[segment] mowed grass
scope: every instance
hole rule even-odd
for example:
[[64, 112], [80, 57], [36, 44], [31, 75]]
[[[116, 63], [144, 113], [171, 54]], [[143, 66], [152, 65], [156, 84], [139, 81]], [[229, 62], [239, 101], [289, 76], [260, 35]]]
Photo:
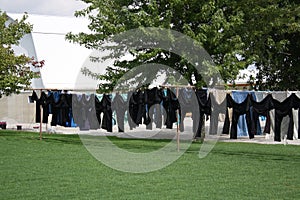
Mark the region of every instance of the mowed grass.
[[[172, 164], [158, 171], [148, 173], [136, 174], [120, 172], [110, 168], [95, 159], [85, 148], [77, 135], [45, 135], [41, 142], [37, 133], [7, 131], [1, 130], [0, 135], [0, 199], [300, 199], [300, 146], [266, 145], [239, 143], [218, 143], [209, 155], [203, 159], [199, 159], [198, 154], [201, 143], [193, 143], [185, 154]], [[136, 152], [137, 151], [146, 152], [150, 149], [158, 149], [169, 141], [121, 139], [112, 137], [111, 140], [120, 147]]]

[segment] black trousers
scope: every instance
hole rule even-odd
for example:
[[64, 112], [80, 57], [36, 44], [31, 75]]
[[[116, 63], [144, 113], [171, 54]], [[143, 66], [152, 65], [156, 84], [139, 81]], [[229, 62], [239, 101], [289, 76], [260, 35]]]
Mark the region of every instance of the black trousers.
[[293, 116], [292, 112], [295, 96], [296, 95], [292, 94], [282, 102], [277, 101], [279, 100], [274, 100], [275, 116], [275, 128], [274, 132], [275, 132], [274, 136], [274, 140], [277, 141], [281, 141], [281, 125], [282, 121], [285, 116], [289, 116], [290, 121], [289, 122], [287, 133], [287, 139], [292, 140], [293, 138], [293, 128], [294, 124], [293, 121]]
[[196, 90], [196, 96], [198, 101], [199, 107], [199, 113], [198, 115], [197, 113], [195, 117], [193, 117], [193, 127], [195, 135], [194, 137], [197, 138], [197, 137], [201, 137], [201, 134], [202, 128], [204, 124], [205, 115], [207, 116], [211, 114], [211, 102], [207, 95], [207, 90]]
[[[251, 95], [249, 93], [245, 100], [241, 103], [236, 103], [232, 98], [230, 94], [227, 94], [226, 99], [227, 103], [227, 107], [232, 108], [233, 110], [231, 127], [230, 132], [230, 139], [237, 139], [237, 131], [238, 121], [240, 116], [246, 114], [246, 120], [248, 131], [251, 130], [251, 112], [250, 114], [251, 98], [250, 100]], [[251, 132], [251, 131], [247, 134], [249, 134], [249, 139], [254, 138], [254, 136]]]
[[270, 119], [270, 113], [269, 115], [270, 110], [274, 109], [274, 105], [273, 98], [271, 94], [268, 94], [263, 100], [257, 103], [251, 95], [252, 114], [252, 120], [251, 131], [252, 135], [258, 134], [257, 133], [257, 129], [259, 120], [259, 116], [265, 116], [266, 118], [266, 122], [265, 126], [264, 133], [270, 133], [271, 122]]

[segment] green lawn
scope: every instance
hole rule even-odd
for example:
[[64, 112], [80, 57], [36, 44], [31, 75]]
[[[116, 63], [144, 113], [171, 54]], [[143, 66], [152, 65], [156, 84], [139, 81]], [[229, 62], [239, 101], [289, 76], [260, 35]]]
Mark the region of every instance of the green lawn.
[[[0, 135], [0, 199], [138, 199], [300, 199], [300, 146], [268, 145], [237, 143], [225, 143], [219, 142], [208, 156], [203, 159], [198, 159], [199, 143], [194, 143], [186, 153], [170, 166], [158, 171], [141, 174], [134, 174], [117, 171], [107, 167], [92, 157], [82, 144], [80, 138], [76, 135], [45, 135], [41, 142], [37, 133], [7, 131], [1, 130]], [[112, 137], [112, 141], [119, 146], [128, 150], [145, 152], [149, 149], [158, 148], [167, 141], [139, 140], [120, 139]]]

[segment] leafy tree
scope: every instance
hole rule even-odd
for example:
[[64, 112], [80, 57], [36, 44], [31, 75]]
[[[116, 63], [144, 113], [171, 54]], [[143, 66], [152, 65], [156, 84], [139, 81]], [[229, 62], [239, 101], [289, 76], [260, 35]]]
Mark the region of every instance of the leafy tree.
[[[258, 83], [261, 88], [270, 88], [281, 89], [299, 86], [299, 78], [289, 72], [299, 69], [299, 58], [297, 51], [299, 52], [299, 12], [299, 5], [298, 1], [282, 0], [176, 0], [149, 0], [145, 1], [133, 0], [81, 0], [89, 4], [87, 8], [74, 14], [79, 17], [89, 17], [91, 22], [89, 27], [94, 33], [88, 34], [81, 33], [76, 35], [70, 33], [66, 36], [71, 41], [80, 43], [88, 48], [99, 49], [109, 37], [131, 29], [142, 27], [157, 27], [175, 30], [184, 34], [199, 42], [211, 56], [225, 82], [234, 82], [240, 70], [245, 68], [252, 64], [257, 66], [260, 71]], [[98, 77], [107, 82], [99, 86], [104, 90], [111, 90], [121, 76], [126, 72], [136, 66], [146, 63], [158, 63], [171, 66], [185, 77], [191, 85], [204, 86], [203, 78], [186, 59], [175, 54], [157, 49], [136, 49], [130, 52], [135, 59], [128, 61], [117, 61], [114, 66], [107, 67], [107, 74]], [[88, 70], [84, 72], [93, 76]], [[291, 77], [295, 83], [290, 84]]]
[[0, 12], [0, 70], [0, 99], [4, 95], [9, 95], [13, 93], [19, 93], [23, 89], [29, 86], [32, 78], [37, 77], [30, 69], [29, 65], [32, 59], [24, 55], [15, 55], [12, 46], [14, 45], [18, 45], [19, 41], [25, 34], [30, 33], [32, 26], [24, 21], [28, 18], [25, 14], [21, 19], [7, 25], [8, 18], [5, 12]]
[[297, 75], [300, 71], [300, 36], [300, 2], [291, 0], [270, 0], [268, 1], [237, 1], [235, 10], [241, 10], [244, 14], [245, 26], [241, 27], [239, 35], [242, 35], [242, 40], [247, 44], [246, 57], [252, 57], [253, 62], [259, 71], [256, 83], [256, 89], [265, 90], [265, 89], [274, 90], [300, 90], [300, 77]]

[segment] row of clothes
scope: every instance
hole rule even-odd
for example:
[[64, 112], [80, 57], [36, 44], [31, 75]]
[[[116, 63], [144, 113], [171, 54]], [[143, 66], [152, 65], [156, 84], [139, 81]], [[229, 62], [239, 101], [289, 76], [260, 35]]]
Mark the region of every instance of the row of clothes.
[[210, 115], [210, 111], [209, 100], [207, 90], [195, 90], [191, 88], [183, 88], [179, 89], [175, 88], [159, 88], [155, 87], [155, 88], [143, 90], [139, 90], [125, 94], [126, 98], [124, 98], [124, 94], [116, 94], [112, 101], [112, 111], [116, 113], [116, 117], [120, 133], [124, 130], [124, 119], [127, 119], [130, 129], [131, 130], [142, 124], [146, 125], [146, 129], [152, 130], [154, 124], [156, 128], [162, 128], [163, 126], [168, 129], [172, 129], [177, 122], [180, 131], [184, 132], [184, 120], [187, 113], [192, 113], [194, 137], [201, 137], [201, 133], [205, 117]]
[[[36, 102], [36, 112], [35, 123], [48, 123], [49, 115], [52, 114], [51, 123], [50, 121], [51, 126], [56, 126], [58, 125], [66, 127], [78, 127], [82, 130], [98, 129], [101, 127], [111, 132], [112, 130], [112, 120], [111, 101], [110, 96], [104, 95], [101, 101], [97, 98], [95, 98], [95, 94], [88, 95], [86, 94], [72, 94], [66, 93], [59, 91], [55, 91], [41, 92], [40, 96], [39, 98], [37, 94], [34, 90], [30, 98], [31, 102]], [[104, 113], [103, 118], [100, 117], [101, 113]]]
[[[298, 120], [300, 112], [294, 112], [299, 109], [300, 102], [296, 93], [288, 92], [264, 92], [242, 91], [208, 90], [195, 90], [192, 88], [156, 88], [132, 91], [125, 94], [105, 94], [101, 95], [95, 94], [69, 94], [58, 91], [46, 93], [42, 92], [39, 98], [34, 91], [31, 97], [36, 103], [36, 122], [48, 123], [48, 115], [52, 114], [51, 126], [59, 125], [70, 127], [74, 127], [78, 126], [81, 130], [97, 129], [101, 128], [111, 132], [113, 125], [117, 124], [119, 132], [123, 132], [126, 121], [131, 130], [142, 124], [146, 125], [146, 129], [151, 129], [154, 124], [158, 128], [166, 127], [172, 130], [174, 123], [178, 123], [180, 132], [185, 130], [184, 120], [187, 113], [191, 114], [193, 122], [193, 129], [194, 137], [201, 137], [205, 119], [210, 121], [210, 125], [209, 134], [216, 134], [220, 132], [219, 127], [219, 122], [223, 120], [224, 124], [222, 131], [223, 134], [229, 134], [231, 139], [235, 139], [240, 136], [248, 136], [252, 138], [256, 135], [262, 134], [259, 118], [263, 118], [266, 122], [263, 132], [268, 133], [274, 132], [274, 141], [280, 141], [282, 137], [282, 132], [286, 131], [287, 139], [292, 139], [296, 136], [300, 138], [299, 122]], [[40, 116], [40, 108], [43, 107], [42, 120]]]
[[[142, 124], [146, 125], [146, 129], [152, 130], [154, 124], [156, 128], [163, 128], [164, 125], [167, 129], [172, 129], [175, 123], [179, 123], [180, 130], [184, 132], [184, 118], [186, 113], [195, 111], [195, 102], [199, 102], [192, 89], [180, 89], [176, 94], [176, 90], [168, 88], [163, 89], [154, 87], [156, 88], [132, 91], [125, 94], [105, 94], [101, 95], [95, 94], [69, 94], [58, 91], [41, 92], [39, 98], [34, 90], [31, 99], [36, 102], [36, 122], [48, 123], [48, 116], [52, 114], [51, 126], [58, 125], [68, 127], [78, 127], [82, 130], [92, 130], [101, 128], [111, 132], [114, 124], [118, 124], [118, 132], [124, 132], [125, 121], [127, 122], [131, 130]], [[197, 112], [193, 114], [194, 128], [194, 132], [200, 138], [202, 123], [197, 122], [204, 117], [204, 110], [209, 111], [199, 107]], [[207, 90], [197, 91], [201, 105], [205, 105], [207, 100]], [[185, 101], [181, 104], [185, 107], [180, 107], [181, 101]], [[42, 118], [40, 116], [42, 107]]]
[[73, 113], [74, 119], [78, 127], [82, 130], [95, 130], [101, 128], [107, 130], [108, 132], [112, 132], [112, 128], [115, 120], [113, 119], [111, 103], [111, 99], [112, 99], [111, 95], [106, 95], [106, 94], [99, 96], [95, 94], [89, 94], [91, 95], [83, 94], [73, 94]]
[[32, 102], [36, 102], [36, 107], [35, 122], [38, 123], [42, 122], [43, 123], [48, 123], [49, 115], [52, 114], [51, 125], [51, 126], [55, 126], [59, 125], [61, 126], [70, 127], [75, 126], [74, 123], [72, 111], [72, 95], [63, 93], [61, 93], [61, 91], [50, 92], [50, 90], [47, 94], [46, 92], [42, 91], [39, 98], [37, 94], [34, 90], [32, 94], [29, 98], [31, 103]]
[[[74, 95], [73, 100], [74, 104], [73, 111], [75, 122], [77, 121], [80, 128], [84, 126], [88, 129], [95, 129], [99, 128], [99, 123], [101, 128], [111, 132], [113, 124], [118, 124], [118, 132], [124, 132], [125, 128], [125, 122], [128, 123], [130, 130], [134, 129], [142, 124], [146, 125], [146, 129], [152, 130], [153, 123], [157, 128], [161, 128], [164, 126], [167, 128], [172, 129], [175, 122], [177, 122], [178, 117], [179, 103], [175, 94], [169, 89], [164, 90], [156, 88], [151, 89], [134, 91], [123, 94], [118, 93], [113, 95], [111, 94], [95, 95], [93, 94], [88, 96], [90, 103], [87, 103], [87, 95], [83, 95], [82, 99], [79, 94]], [[94, 122], [96, 118], [98, 123]]]
[[[218, 109], [214, 112], [212, 112], [210, 129], [211, 133], [217, 132], [214, 128], [218, 122], [217, 118], [219, 113], [225, 114], [224, 124], [222, 132], [224, 134], [229, 134], [231, 139], [237, 139], [238, 136], [245, 136], [245, 134], [250, 138], [254, 138], [254, 135], [261, 134], [259, 119], [262, 116], [265, 121], [265, 127], [263, 131], [265, 133], [270, 133], [274, 135], [274, 141], [280, 141], [285, 135], [288, 140], [300, 139], [300, 121], [298, 120], [300, 116], [300, 92], [264, 92], [242, 91], [221, 91], [213, 90], [210, 96], [211, 108], [218, 108], [222, 107], [224, 109]], [[218, 96], [219, 101], [215, 101]]]

